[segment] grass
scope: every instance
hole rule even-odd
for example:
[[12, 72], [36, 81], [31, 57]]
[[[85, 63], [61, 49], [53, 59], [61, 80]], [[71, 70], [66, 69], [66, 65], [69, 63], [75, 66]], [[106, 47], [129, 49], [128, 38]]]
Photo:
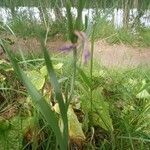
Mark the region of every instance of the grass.
[[[24, 38], [29, 38], [27, 37], [36, 38], [40, 35], [43, 36], [45, 36], [46, 32], [46, 28], [44, 23], [42, 22], [38, 22], [30, 19], [26, 16], [19, 16], [19, 15], [12, 20], [6, 25], [2, 23], [0, 25], [0, 33], [2, 34], [6, 34], [6, 33], [10, 34], [10, 30], [9, 32], [8, 27], [10, 27], [12, 31], [16, 34], [16, 36]], [[49, 22], [49, 26], [50, 30], [48, 34], [48, 38], [51, 39], [58, 36], [63, 37], [60, 35], [64, 35], [65, 40], [67, 38], [66, 31], [66, 19], [64, 18], [63, 17], [61, 21], [58, 20]]]
[[[108, 69], [103, 67], [96, 62], [94, 62], [93, 71], [93, 83], [92, 87], [97, 91], [94, 95], [93, 105], [99, 107], [105, 102], [108, 104], [109, 108], [105, 108], [109, 112], [113, 127], [113, 131], [110, 135], [110, 131], [106, 129], [102, 122], [96, 123], [91, 120], [92, 115], [87, 108], [90, 102], [88, 90], [87, 82], [84, 78], [90, 79], [90, 73], [87, 67], [83, 66], [81, 68], [85, 75], [85, 76], [78, 71], [77, 76], [75, 83], [75, 97], [78, 97], [76, 102], [73, 104], [74, 108], [79, 110], [84, 113], [84, 118], [81, 122], [83, 126], [83, 130], [87, 138], [87, 142], [84, 146], [85, 149], [91, 148], [95, 149], [99, 148], [104, 149], [138, 149], [140, 150], [149, 148], [150, 142], [149, 132], [150, 130], [148, 119], [150, 108], [149, 101], [149, 97], [137, 98], [137, 94], [142, 90], [147, 90], [147, 92], [150, 92], [149, 84], [150, 82], [150, 69], [146, 67], [126, 69]], [[39, 113], [34, 113], [33, 104], [28, 101], [26, 103], [26, 96], [21, 95], [17, 99], [17, 106], [21, 106], [18, 111], [23, 113], [17, 114], [8, 120], [11, 128], [5, 129], [0, 128], [5, 133], [5, 138], [7, 141], [0, 140], [2, 147], [7, 146], [6, 142], [9, 141], [9, 147], [13, 144], [14, 149], [18, 149], [23, 146], [23, 139], [25, 135], [24, 131], [17, 130], [21, 125], [23, 129], [25, 128], [30, 129], [30, 125], [22, 123], [21, 122], [26, 122], [27, 120], [32, 124], [35, 117], [37, 121], [33, 123], [34, 126], [38, 125], [44, 119], [38, 119]], [[70, 64], [71, 56], [67, 55], [66, 59], [58, 55], [55, 59], [54, 63], [64, 63], [63, 67], [61, 71], [56, 71], [58, 79], [67, 77], [61, 84], [64, 93], [65, 91], [65, 86], [69, 83], [68, 78], [72, 69]], [[33, 142], [32, 145], [41, 146], [45, 149], [46, 145], [48, 148], [49, 142], [52, 147], [55, 145], [55, 137], [52, 131], [51, 131], [46, 127], [44, 127], [48, 125], [42, 123], [41, 127], [36, 129], [38, 134], [42, 133], [41, 145], [38, 145], [37, 141]], [[39, 63], [28, 63], [28, 70], [40, 69], [43, 65], [44, 61]], [[11, 89], [15, 90], [21, 89], [28, 95], [21, 85], [18, 84], [19, 87], [16, 89], [16, 85], [12, 85]], [[13, 105], [16, 100], [12, 93], [10, 93], [13, 99], [6, 105]], [[11, 134], [15, 134], [16, 140], [11, 138]], [[37, 140], [37, 136], [33, 134], [31, 138]], [[108, 117], [108, 114], [100, 114], [103, 116]], [[4, 86], [9, 88], [9, 82]], [[6, 76], [6, 80], [4, 81], [9, 81], [9, 77]], [[95, 94], [99, 91], [98, 98]], [[22, 115], [26, 117], [22, 120]], [[52, 136], [48, 137], [46, 136], [47, 134]], [[78, 104], [82, 105], [78, 108]], [[79, 120], [81, 114], [79, 114]], [[27, 143], [32, 141], [26, 141]], [[13, 74], [14, 78], [16, 76]], [[22, 70], [26, 70], [25, 68]], [[17, 79], [15, 82], [17, 83]], [[6, 95], [8, 94], [6, 91]]]
[[[149, 40], [150, 42], [150, 28], [141, 26], [134, 29], [129, 27], [127, 28], [120, 27], [122, 28], [117, 28], [113, 25], [111, 21], [107, 21], [105, 16], [101, 18], [96, 18], [96, 24], [95, 29], [96, 27], [95, 39], [100, 40], [98, 39], [105, 40], [111, 44], [118, 44], [122, 43], [128, 45], [144, 47], [150, 47]], [[32, 38], [36, 38], [40, 35], [45, 36], [46, 32], [46, 28], [44, 23], [39, 23], [33, 20], [31, 20], [26, 16], [23, 15], [19, 15], [15, 18], [6, 26], [1, 23], [0, 29], [0, 33], [3, 34], [7, 32], [8, 32], [8, 27], [10, 27], [15, 34], [20, 37], [26, 38], [30, 37]], [[67, 27], [67, 20], [63, 17], [62, 20], [58, 20], [50, 22], [49, 25], [49, 30], [48, 37], [49, 39], [53, 39], [55, 37], [59, 37], [68, 40]], [[88, 30], [89, 34], [92, 34], [92, 26], [90, 27], [89, 25]]]
[[[7, 26], [2, 25], [1, 33], [5, 30], [19, 37], [31, 37], [40, 38], [43, 55], [35, 55], [13, 54], [9, 48], [8, 43], [2, 40], [0, 41], [1, 46], [8, 56], [9, 60], [0, 60], [0, 81], [1, 85], [0, 90], [0, 147], [3, 149], [44, 149], [42, 150], [57, 149], [63, 150], [72, 149], [112, 149], [123, 150], [127, 149], [138, 150], [149, 149], [150, 145], [150, 102], [150, 71], [149, 67], [145, 66], [134, 68], [106, 68], [94, 60], [93, 55], [95, 40], [102, 39], [112, 43], [124, 43], [124, 44], [148, 46], [149, 29], [141, 28], [137, 28], [136, 32], [128, 28], [117, 29], [109, 22], [104, 19], [98, 19], [92, 28], [88, 27], [89, 34], [91, 38], [91, 56], [90, 61], [87, 65], [83, 65], [80, 59], [79, 52], [76, 45], [78, 37], [82, 42], [83, 46], [83, 55], [86, 50], [87, 42], [84, 32], [80, 32], [84, 25], [80, 21], [82, 17], [82, 10], [86, 2], [81, 0], [77, 4], [78, 14], [76, 19], [71, 15], [71, 3], [67, 0], [67, 19], [65, 23], [57, 22], [50, 23], [45, 21], [44, 24], [36, 24], [28, 19], [16, 18]], [[74, 47], [71, 55], [67, 54], [49, 55], [45, 45], [43, 37], [53, 37], [57, 32], [68, 38]]]
[[[104, 40], [111, 44], [118, 44], [122, 43], [124, 44], [139, 47], [137, 46], [144, 47], [150, 47], [149, 40], [150, 42], [150, 30], [149, 28], [141, 27], [137, 28], [134, 32], [133, 29], [128, 29], [120, 28], [116, 29], [112, 24], [104, 19], [103, 19], [98, 22], [97, 22], [95, 38], [98, 40]], [[36, 38], [39, 34], [44, 36], [46, 32], [46, 28], [45, 28], [44, 24], [40, 24], [27, 20], [17, 19], [12, 21], [9, 25], [14, 32], [18, 37], [27, 38]], [[54, 37], [58, 38], [62, 38], [65, 40], [69, 39], [68, 38], [65, 21], [59, 22], [60, 21], [56, 21], [49, 25], [50, 30], [48, 34], [48, 38], [51, 39], [55, 38]], [[1, 34], [5, 33], [4, 29], [1, 29]]]
[[139, 42], [141, 46], [146, 46], [150, 47], [150, 42], [149, 44], [150, 38], [150, 33], [149, 35], [150, 31], [150, 28], [139, 28], [139, 35], [140, 39], [139, 37]]
[[96, 29], [95, 37], [98, 41], [98, 39], [106, 40], [108, 43], [113, 44], [118, 44], [122, 43], [128, 45], [144, 47], [148, 47], [150, 46], [148, 41], [150, 40], [149, 34], [150, 36], [150, 31], [149, 27], [145, 28], [146, 27], [138, 27], [137, 29], [133, 29], [129, 27], [130, 28], [115, 28], [115, 27], [110, 21], [106, 21], [106, 19], [104, 18], [100, 19], [99, 18], [97, 22]]

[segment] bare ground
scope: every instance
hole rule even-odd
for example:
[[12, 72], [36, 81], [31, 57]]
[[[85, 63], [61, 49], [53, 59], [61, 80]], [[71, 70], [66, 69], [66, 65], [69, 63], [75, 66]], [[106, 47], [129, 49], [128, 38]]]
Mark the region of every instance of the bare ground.
[[[102, 63], [102, 65], [109, 67], [132, 67], [140, 65], [150, 65], [150, 48], [136, 47], [134, 47], [122, 44], [117, 44], [111, 45], [101, 40], [95, 42], [94, 49], [94, 56], [98, 61]], [[40, 52], [40, 43], [34, 38], [26, 39], [20, 38], [14, 39], [10, 37], [9, 38], [13, 42], [12, 47], [13, 51], [17, 51], [21, 50], [26, 53], [31, 52], [36, 52], [34, 53]], [[60, 48], [65, 45], [68, 45], [69, 42], [65, 42], [62, 40], [56, 38], [52, 40], [49, 40], [47, 43], [47, 48], [52, 51], [54, 52], [58, 50]], [[0, 58], [4, 57], [3, 56], [3, 54], [1, 54]], [[89, 48], [90, 50], [90, 45]], [[1, 48], [0, 51], [1, 53]]]
[[105, 42], [99, 41], [97, 41], [95, 45], [95, 52], [94, 54], [95, 58], [99, 60], [104, 66], [113, 67], [128, 67], [142, 65], [150, 65], [150, 48], [134, 47], [122, 44], [117, 44], [111, 45]]

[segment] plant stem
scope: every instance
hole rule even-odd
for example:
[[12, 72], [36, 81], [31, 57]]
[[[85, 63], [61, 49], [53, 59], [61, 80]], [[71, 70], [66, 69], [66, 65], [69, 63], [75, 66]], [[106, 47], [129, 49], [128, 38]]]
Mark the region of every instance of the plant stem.
[[77, 50], [76, 46], [73, 50], [73, 73], [72, 78], [71, 87], [70, 96], [68, 102], [68, 107], [69, 105], [69, 104], [72, 98], [74, 93], [74, 89], [76, 76], [77, 62]]
[[68, 141], [69, 134], [68, 133], [68, 117], [67, 113], [68, 111], [68, 107], [66, 107], [64, 117], [63, 126], [64, 124], [63, 134], [63, 138], [65, 142], [64, 144], [66, 144], [64, 146], [66, 150], [67, 150], [69, 146]]
[[90, 77], [91, 81], [90, 92], [90, 96], [91, 106], [91, 110], [92, 112], [93, 102], [92, 104], [93, 98], [93, 90], [92, 86], [93, 74], [93, 59], [94, 45], [94, 29], [93, 29], [91, 43], [91, 53], [90, 66]]

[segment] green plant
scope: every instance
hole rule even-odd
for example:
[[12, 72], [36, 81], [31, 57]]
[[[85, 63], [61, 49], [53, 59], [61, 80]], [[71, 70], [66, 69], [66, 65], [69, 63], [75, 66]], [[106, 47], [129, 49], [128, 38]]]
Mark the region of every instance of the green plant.
[[[54, 90], [59, 107], [61, 117], [62, 121], [62, 128], [59, 127], [58, 123], [58, 119], [56, 118], [56, 114], [52, 110], [47, 103], [40, 93], [38, 91], [39, 87], [41, 89], [45, 81], [43, 80], [39, 80], [42, 81], [38, 83], [39, 86], [35, 86], [38, 88], [37, 90], [34, 85], [31, 83], [34, 83], [34, 81], [31, 82], [26, 75], [22, 70], [18, 64], [16, 60], [14, 55], [12, 54], [11, 53], [9, 49], [5, 47], [4, 48], [8, 55], [13, 65], [13, 67], [18, 76], [23, 82], [27, 89], [35, 105], [38, 107], [45, 118], [49, 125], [53, 130], [56, 136], [57, 141], [59, 146], [60, 146], [60, 149], [68, 149], [68, 122], [67, 113], [70, 101], [70, 100], [67, 102], [65, 102], [62, 96], [61, 90], [53, 68], [51, 60], [47, 51], [44, 45], [44, 42], [41, 43], [44, 54], [45, 61], [50, 79], [51, 79], [51, 83], [54, 89]], [[82, 3], [84, 2], [80, 3], [79, 4], [79, 11], [77, 19], [77, 23], [76, 25], [78, 30], [81, 27], [79, 26], [82, 10], [84, 5]], [[74, 52], [74, 71], [72, 89], [71, 93], [72, 93], [74, 89], [73, 89], [76, 71], [76, 55]], [[72, 40], [73, 43], [76, 43], [77, 40]], [[70, 7], [71, 6], [67, 6], [67, 8], [70, 9]], [[69, 15], [71, 15], [70, 10], [67, 12], [70, 13]], [[71, 30], [70, 34], [74, 34]], [[75, 37], [77, 36], [73, 35], [74, 38], [77, 38]], [[50, 114], [51, 120], [49, 117]], [[39, 75], [40, 79], [43, 79], [40, 77]], [[76, 49], [73, 50], [76, 51]], [[71, 21], [70, 19], [69, 22]]]
[[[53, 130], [55, 134], [59, 145], [61, 149], [67, 149], [68, 145], [68, 129], [67, 112], [67, 108], [63, 99], [62, 96], [58, 82], [52, 66], [52, 64], [47, 51], [43, 45], [43, 50], [45, 58], [45, 62], [47, 66], [48, 71], [55, 91], [57, 101], [58, 101], [60, 109], [61, 115], [63, 122], [64, 127], [62, 133], [61, 133], [56, 116], [55, 112], [52, 111], [52, 107], [51, 109], [50, 107], [42, 96], [33, 85], [19, 66], [17, 62], [16, 61], [15, 57], [6, 47], [5, 49], [7, 52], [13, 65], [15, 71], [20, 79], [22, 80], [28, 91], [31, 96], [32, 99], [36, 106], [38, 107], [45, 118], [49, 125]], [[48, 117], [51, 116], [51, 118]]]
[[137, 29], [139, 33], [139, 40], [138, 38], [139, 45], [143, 46], [150, 47], [150, 42], [149, 44], [150, 38], [150, 28], [143, 28], [145, 27]]

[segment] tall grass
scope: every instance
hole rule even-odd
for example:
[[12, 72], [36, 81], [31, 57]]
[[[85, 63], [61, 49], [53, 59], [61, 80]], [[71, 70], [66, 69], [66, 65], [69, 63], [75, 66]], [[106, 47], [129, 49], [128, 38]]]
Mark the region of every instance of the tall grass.
[[[75, 47], [73, 50], [73, 59], [74, 57], [73, 66], [74, 70], [71, 88], [71, 96], [69, 101], [65, 102], [62, 96], [61, 90], [52, 64], [49, 54], [45, 46], [45, 43], [44, 43], [41, 38], [41, 45], [43, 50], [45, 62], [49, 76], [50, 80], [51, 78], [51, 83], [54, 89], [54, 92], [56, 96], [56, 99], [58, 103], [62, 120], [63, 124], [62, 132], [58, 124], [58, 120], [55, 113], [43, 97], [33, 85], [26, 75], [23, 71], [18, 64], [15, 57], [3, 42], [4, 49], [7, 53], [9, 57], [15, 71], [18, 76], [22, 81], [26, 87], [34, 103], [40, 110], [40, 111], [45, 118], [45, 119], [54, 132], [60, 149], [64, 150], [68, 149], [68, 120], [67, 115], [68, 107], [72, 98], [72, 96], [74, 89], [74, 85], [76, 73], [76, 56], [77, 50]], [[68, 0], [67, 3], [66, 7], [68, 16], [68, 31], [70, 35], [70, 39], [73, 44], [77, 42], [77, 38], [75, 34], [74, 33], [75, 30], [80, 30], [82, 14], [82, 11], [84, 7], [85, 1], [80, 1], [78, 5], [78, 15], [77, 17], [75, 26], [72, 25], [73, 20], [70, 9], [71, 9], [71, 2]]]
[[[72, 50], [73, 57], [68, 55], [64, 62], [65, 62], [65, 68], [59, 76], [71, 77], [71, 80], [67, 78], [68, 83], [63, 83], [65, 84], [63, 88], [60, 84], [53, 66], [53, 61], [46, 48], [46, 41], [45, 43], [42, 35], [40, 40], [41, 44], [41, 48], [44, 55], [44, 59], [26, 60], [25, 58], [22, 62], [18, 62], [15, 55], [10, 50], [5, 42], [1, 42], [11, 62], [16, 75], [26, 88], [37, 111], [40, 111], [49, 129], [53, 131], [55, 135], [51, 134], [48, 135], [47, 148], [48, 150], [50, 145], [53, 141], [53, 137], [56, 138], [56, 149], [66, 150], [69, 149], [68, 116], [67, 114], [70, 103], [75, 101], [76, 96], [79, 96], [81, 105], [79, 109], [83, 112], [85, 117], [82, 123], [84, 126], [84, 131], [86, 135], [88, 144], [86, 145], [86, 149], [97, 149], [95, 148], [104, 149], [148, 149], [149, 147], [149, 121], [148, 123], [150, 109], [148, 92], [149, 94], [149, 70], [139, 69], [117, 70], [105, 68], [96, 63], [93, 57], [95, 40], [100, 37], [104, 39], [115, 40], [118, 42], [123, 41], [130, 43], [134, 36], [126, 34], [126, 29], [120, 32], [124, 34], [122, 34], [103, 18], [103, 20], [97, 19], [99, 22], [93, 23], [91, 31], [91, 53], [90, 66], [82, 66], [78, 67], [77, 57], [78, 51], [76, 45]], [[22, 63], [30, 63], [31, 67], [38, 64], [34, 62], [43, 61], [46, 66], [51, 85], [53, 89], [55, 103], [58, 103], [60, 114], [60, 118], [54, 110], [52, 106], [47, 102], [42, 93], [37, 90], [22, 68]], [[82, 12], [86, 1], [82, 0], [77, 3], [78, 14], [76, 19], [73, 18], [71, 11], [71, 7], [73, 6], [72, 1], [66, 0], [67, 20], [67, 34], [69, 34], [69, 39], [73, 46], [77, 44], [78, 37], [75, 33], [75, 31], [83, 31], [83, 27], [81, 19], [82, 17]], [[38, 143], [35, 136], [33, 139], [33, 145], [35, 149]], [[66, 92], [63, 97], [63, 89], [64, 87]], [[142, 97], [138, 94], [144, 91]], [[60, 127], [60, 119], [61, 117], [62, 125]], [[146, 38], [150, 36], [143, 34]], [[37, 65], [34, 69], [38, 69]], [[71, 76], [69, 72], [73, 72]], [[147, 94], [144, 94], [146, 90]], [[38, 123], [38, 118], [34, 118], [37, 119]], [[46, 32], [44, 34], [45, 37]], [[71, 61], [67, 60], [71, 59]]]

